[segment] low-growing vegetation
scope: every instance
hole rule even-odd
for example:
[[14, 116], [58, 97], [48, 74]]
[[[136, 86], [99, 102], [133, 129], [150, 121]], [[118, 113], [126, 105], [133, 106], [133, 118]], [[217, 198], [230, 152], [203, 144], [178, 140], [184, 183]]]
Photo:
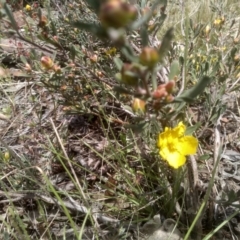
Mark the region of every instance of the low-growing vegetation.
[[240, 32], [240, 7], [237, 0], [214, 1], [120, 0], [28, 1], [0, 0], [0, 179], [0, 239], [147, 239], [151, 240], [180, 239], [240, 239], [239, 178], [239, 128]]

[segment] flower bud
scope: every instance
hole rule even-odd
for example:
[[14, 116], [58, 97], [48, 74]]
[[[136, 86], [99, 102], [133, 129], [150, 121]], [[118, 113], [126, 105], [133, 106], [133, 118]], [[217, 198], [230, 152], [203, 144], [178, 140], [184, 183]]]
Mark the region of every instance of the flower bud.
[[165, 89], [166, 84], [159, 84], [161, 85], [157, 86], [157, 90]]
[[137, 66], [130, 64], [124, 64], [121, 71], [121, 78], [122, 82], [128, 85], [135, 86], [138, 84], [138, 71]]
[[45, 27], [47, 25], [48, 21], [46, 16], [42, 15], [41, 18], [42, 19], [39, 19], [38, 27], [39, 26], [41, 28]]
[[240, 38], [238, 37], [233, 39], [234, 44], [238, 44], [240, 42]]
[[27, 63], [26, 63], [24, 68], [27, 72], [31, 72], [32, 70], [31, 66]]
[[53, 36], [53, 40], [57, 43], [59, 42], [58, 39], [59, 39], [58, 36]]
[[222, 24], [226, 23], [225, 22], [225, 17], [223, 15], [221, 18]]
[[48, 32], [46, 31], [42, 31], [41, 33], [41, 37], [44, 39], [48, 39]]
[[75, 75], [73, 74], [68, 74], [67, 77], [68, 80], [73, 80], [75, 77]]
[[147, 90], [139, 86], [136, 88], [136, 95], [137, 93], [139, 97], [139, 95], [142, 96], [146, 96], [147, 94]]
[[148, 30], [149, 32], [153, 32], [154, 28], [155, 30], [156, 23], [155, 25], [153, 21], [149, 21], [148, 26]]
[[112, 1], [107, 1], [102, 4], [99, 15], [100, 20], [104, 27], [109, 27], [118, 28], [125, 27], [137, 18], [137, 10], [134, 6], [120, 0], [110, 0]]
[[103, 77], [104, 76], [102, 72], [100, 71], [96, 71], [96, 75], [99, 77]]
[[152, 97], [155, 99], [162, 99], [167, 97], [168, 95], [168, 93], [167, 93], [165, 88], [161, 88], [159, 89], [158, 89], [152, 92]]
[[46, 69], [47, 70], [52, 69], [52, 68], [54, 64], [51, 58], [47, 56], [43, 56], [41, 59], [41, 63], [42, 67]]
[[205, 29], [205, 33], [207, 37], [208, 36], [211, 30], [211, 28], [208, 24]]
[[166, 83], [165, 88], [166, 90], [169, 94], [173, 92], [175, 86], [175, 82], [174, 81], [170, 81]]
[[92, 63], [97, 63], [98, 59], [98, 56], [95, 54], [89, 57], [89, 58]]
[[238, 54], [234, 56], [234, 60], [237, 64], [238, 63], [240, 59], [240, 55]]
[[159, 60], [159, 55], [158, 51], [154, 48], [148, 47], [144, 47], [139, 57], [140, 62], [141, 64], [150, 68], [152, 68], [156, 65]]
[[141, 113], [145, 112], [146, 101], [145, 103], [145, 101], [138, 98], [134, 98], [132, 105], [132, 108], [134, 112], [143, 112]]
[[61, 67], [57, 65], [54, 64], [52, 68], [54, 72], [59, 73], [61, 73]]
[[171, 94], [169, 95], [165, 98], [165, 100], [168, 104], [169, 103], [173, 101], [174, 99], [174, 98]]
[[214, 25], [215, 27], [219, 26], [219, 27], [223, 25], [225, 21], [225, 19], [223, 16], [219, 18], [214, 20]]
[[25, 7], [26, 12], [27, 11], [31, 11], [32, 9], [30, 5], [28, 3]]
[[9, 151], [6, 151], [4, 154], [4, 161], [8, 162], [10, 159], [10, 155]]

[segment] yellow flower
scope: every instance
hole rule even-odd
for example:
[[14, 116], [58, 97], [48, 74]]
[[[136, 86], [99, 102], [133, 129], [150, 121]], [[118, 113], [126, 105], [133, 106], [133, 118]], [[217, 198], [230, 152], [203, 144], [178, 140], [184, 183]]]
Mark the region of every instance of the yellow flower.
[[222, 23], [221, 19], [215, 19], [214, 21], [214, 25], [216, 25], [216, 26], [221, 24]]
[[214, 25], [217, 26], [222, 26], [224, 24], [225, 20], [225, 19], [223, 16], [219, 18], [214, 20]]
[[163, 159], [167, 161], [170, 166], [176, 169], [180, 167], [185, 164], [186, 160], [186, 155], [195, 154], [197, 150], [198, 142], [198, 141], [195, 137], [191, 136], [184, 136], [186, 130], [186, 126], [181, 122], [173, 129], [166, 127], [164, 132], [159, 134], [157, 145], [160, 149], [159, 153]]
[[116, 54], [117, 49], [114, 47], [111, 48], [105, 51], [106, 55], [107, 55], [111, 56]]
[[25, 7], [26, 11], [31, 11], [31, 6], [27, 4]]
[[220, 48], [221, 51], [225, 51], [227, 49], [226, 46], [224, 46]]

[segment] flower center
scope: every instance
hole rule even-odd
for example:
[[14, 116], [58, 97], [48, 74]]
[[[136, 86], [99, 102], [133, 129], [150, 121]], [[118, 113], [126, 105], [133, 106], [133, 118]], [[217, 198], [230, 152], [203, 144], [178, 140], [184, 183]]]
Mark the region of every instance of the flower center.
[[169, 150], [169, 151], [174, 152], [172, 151], [176, 151], [176, 146], [178, 141], [176, 140], [178, 139], [170, 139], [172, 140], [168, 141], [167, 146]]

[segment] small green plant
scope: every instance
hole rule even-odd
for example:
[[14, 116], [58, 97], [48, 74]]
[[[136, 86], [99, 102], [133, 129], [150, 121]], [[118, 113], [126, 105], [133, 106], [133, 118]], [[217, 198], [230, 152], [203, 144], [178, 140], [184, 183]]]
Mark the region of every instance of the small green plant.
[[[91, 226], [92, 235], [97, 239], [104, 237], [103, 227], [108, 224], [108, 231], [115, 234], [120, 240], [130, 237], [132, 228], [140, 237], [141, 231], [137, 224], [147, 222], [158, 214], [175, 222], [169, 234], [175, 234], [180, 229], [182, 239], [208, 239], [230, 221], [230, 216], [220, 224], [212, 225], [215, 203], [230, 205], [236, 199], [234, 193], [230, 191], [231, 201], [217, 201], [214, 189], [222, 155], [222, 145], [220, 132], [221, 122], [227, 123], [225, 115], [228, 103], [223, 101], [224, 96], [233, 92], [239, 88], [239, 34], [233, 17], [238, 13], [231, 9], [235, 2], [218, 3], [202, 1], [196, 8], [191, 0], [188, 6], [178, 6], [175, 1], [169, 1], [77, 0], [71, 3], [59, 3], [55, 1], [42, 1], [43, 9], [31, 2], [25, 3], [23, 12], [26, 21], [22, 30], [13, 12], [7, 3], [1, 2], [1, 17], [5, 21], [7, 16], [9, 26], [21, 43], [18, 47], [15, 59], [27, 78], [25, 88], [31, 88], [30, 98], [35, 104], [32, 108], [38, 117], [31, 120], [28, 130], [33, 132], [32, 137], [23, 134], [19, 137], [30, 143], [35, 138], [39, 139], [36, 147], [29, 147], [31, 155], [26, 158], [17, 155], [1, 138], [1, 163], [5, 172], [16, 158], [15, 168], [16, 175], [3, 173], [0, 193], [9, 200], [10, 221], [4, 220], [8, 235], [28, 234], [31, 223], [23, 217], [15, 217], [13, 197], [36, 199], [38, 215], [35, 226], [38, 231], [28, 239], [44, 237], [53, 238], [59, 235], [52, 232], [52, 219], [49, 214], [48, 204], [55, 206], [65, 219], [62, 236], [67, 237], [70, 230], [77, 240], [87, 238], [87, 228]], [[202, 174], [208, 165], [207, 187], [201, 186]], [[214, 133], [214, 144], [210, 136], [205, 137], [206, 129]], [[22, 52], [23, 42], [31, 46]], [[59, 121], [59, 115], [66, 115], [67, 119]], [[240, 209], [236, 208], [231, 217], [238, 214]], [[183, 13], [175, 16], [180, 7]], [[232, 13], [231, 17], [227, 17], [227, 11]], [[64, 181], [68, 182], [65, 187], [61, 185]], [[157, 233], [157, 228], [148, 237]], [[201, 19], [203, 12], [207, 16]], [[51, 109], [47, 111], [49, 104]]]

